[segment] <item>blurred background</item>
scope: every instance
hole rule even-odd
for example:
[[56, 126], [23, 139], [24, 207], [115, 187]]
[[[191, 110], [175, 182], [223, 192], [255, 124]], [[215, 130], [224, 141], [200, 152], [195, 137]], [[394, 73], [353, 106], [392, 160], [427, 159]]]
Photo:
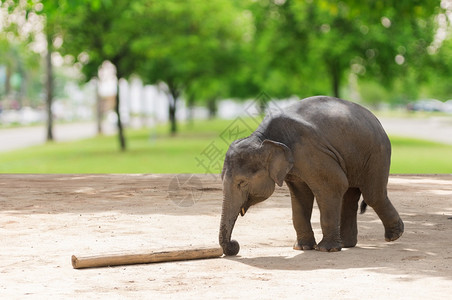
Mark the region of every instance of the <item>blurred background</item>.
[[230, 138], [244, 137], [256, 128], [263, 114], [273, 107], [279, 109], [302, 98], [319, 94], [339, 97], [359, 103], [374, 111], [390, 135], [393, 146], [392, 173], [452, 173], [452, 40], [451, 36], [452, 0], [393, 0], [383, 1], [361, 0], [216, 0], [212, 1], [190, 0], [57, 0], [7, 0], [0, 3], [0, 172], [47, 173], [218, 173]]

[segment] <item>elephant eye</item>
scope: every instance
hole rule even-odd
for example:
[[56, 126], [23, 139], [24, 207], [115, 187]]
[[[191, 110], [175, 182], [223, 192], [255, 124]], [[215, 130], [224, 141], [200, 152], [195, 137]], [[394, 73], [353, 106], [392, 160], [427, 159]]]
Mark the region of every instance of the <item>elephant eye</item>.
[[248, 184], [249, 183], [243, 180], [242, 180], [238, 183], [238, 187], [241, 189], [246, 188]]

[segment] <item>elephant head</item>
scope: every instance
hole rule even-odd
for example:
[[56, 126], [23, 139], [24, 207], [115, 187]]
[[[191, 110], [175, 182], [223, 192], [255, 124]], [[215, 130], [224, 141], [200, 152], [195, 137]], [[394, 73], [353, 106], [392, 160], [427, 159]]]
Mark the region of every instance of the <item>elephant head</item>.
[[219, 235], [219, 242], [223, 249], [224, 255], [236, 255], [239, 251], [239, 245], [237, 241], [231, 240], [232, 230], [239, 214], [243, 215], [248, 211], [249, 207], [265, 200], [274, 192], [275, 187], [275, 183], [282, 187], [284, 179], [293, 166], [293, 157], [292, 152], [285, 144], [269, 140], [262, 141], [254, 136], [232, 142], [226, 154], [222, 173], [223, 187], [223, 200], [221, 221]]

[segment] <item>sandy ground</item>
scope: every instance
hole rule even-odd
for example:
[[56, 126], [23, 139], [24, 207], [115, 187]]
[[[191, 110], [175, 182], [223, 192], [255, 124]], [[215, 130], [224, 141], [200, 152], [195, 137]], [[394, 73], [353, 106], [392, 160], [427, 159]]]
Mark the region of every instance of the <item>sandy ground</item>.
[[[122, 252], [143, 252], [191, 246], [216, 246], [221, 207], [221, 184], [210, 175], [196, 175], [189, 180], [185, 177], [177, 181], [173, 175], [0, 175], [0, 299], [28, 298], [133, 299], [198, 298], [202, 295], [207, 299], [222, 298], [276, 299], [283, 298], [388, 299], [446, 299], [452, 296], [452, 218], [452, 175], [423, 176], [407, 175], [391, 176], [389, 187], [390, 197], [405, 223], [405, 234], [397, 242], [385, 243], [383, 236], [383, 226], [371, 208], [365, 215], [359, 215], [359, 234], [357, 247], [334, 253], [292, 250], [295, 233], [291, 223], [291, 210], [287, 187], [278, 188], [270, 199], [258, 206], [250, 209], [245, 217], [239, 217], [233, 235], [242, 246], [238, 257], [77, 270], [72, 268], [70, 260], [72, 253], [82, 256]], [[318, 209], [314, 208], [313, 223], [317, 240], [321, 239]]]

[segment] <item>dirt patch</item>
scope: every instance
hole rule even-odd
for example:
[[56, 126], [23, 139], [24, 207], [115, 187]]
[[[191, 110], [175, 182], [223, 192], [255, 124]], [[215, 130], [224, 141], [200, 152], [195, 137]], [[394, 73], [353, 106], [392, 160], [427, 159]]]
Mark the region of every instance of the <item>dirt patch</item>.
[[[269, 200], [249, 210], [246, 216], [238, 219], [233, 236], [242, 245], [238, 257], [191, 261], [80, 270], [71, 269], [71, 254], [88, 255], [126, 251], [164, 250], [170, 248], [183, 248], [189, 245], [216, 246], [221, 208], [221, 182], [210, 175], [198, 175], [188, 186], [181, 183], [177, 198], [186, 193], [193, 195], [180, 205], [180, 198], [174, 201], [173, 175], [0, 175], [0, 295], [6, 299], [42, 296], [62, 298], [149, 298], [156, 295], [160, 298], [197, 298], [202, 295], [212, 298], [251, 298], [326, 297], [348, 299], [394, 298], [405, 299], [443, 299], [452, 295], [452, 206], [452, 175], [401, 175], [391, 176], [389, 186], [390, 197], [405, 223], [405, 235], [394, 243], [385, 243], [383, 236], [383, 226], [372, 209], [358, 217], [359, 234], [357, 247], [334, 253], [292, 250], [295, 234], [292, 226], [289, 193], [286, 187], [278, 188]], [[318, 210], [315, 206], [312, 221], [317, 240], [321, 239]]]

